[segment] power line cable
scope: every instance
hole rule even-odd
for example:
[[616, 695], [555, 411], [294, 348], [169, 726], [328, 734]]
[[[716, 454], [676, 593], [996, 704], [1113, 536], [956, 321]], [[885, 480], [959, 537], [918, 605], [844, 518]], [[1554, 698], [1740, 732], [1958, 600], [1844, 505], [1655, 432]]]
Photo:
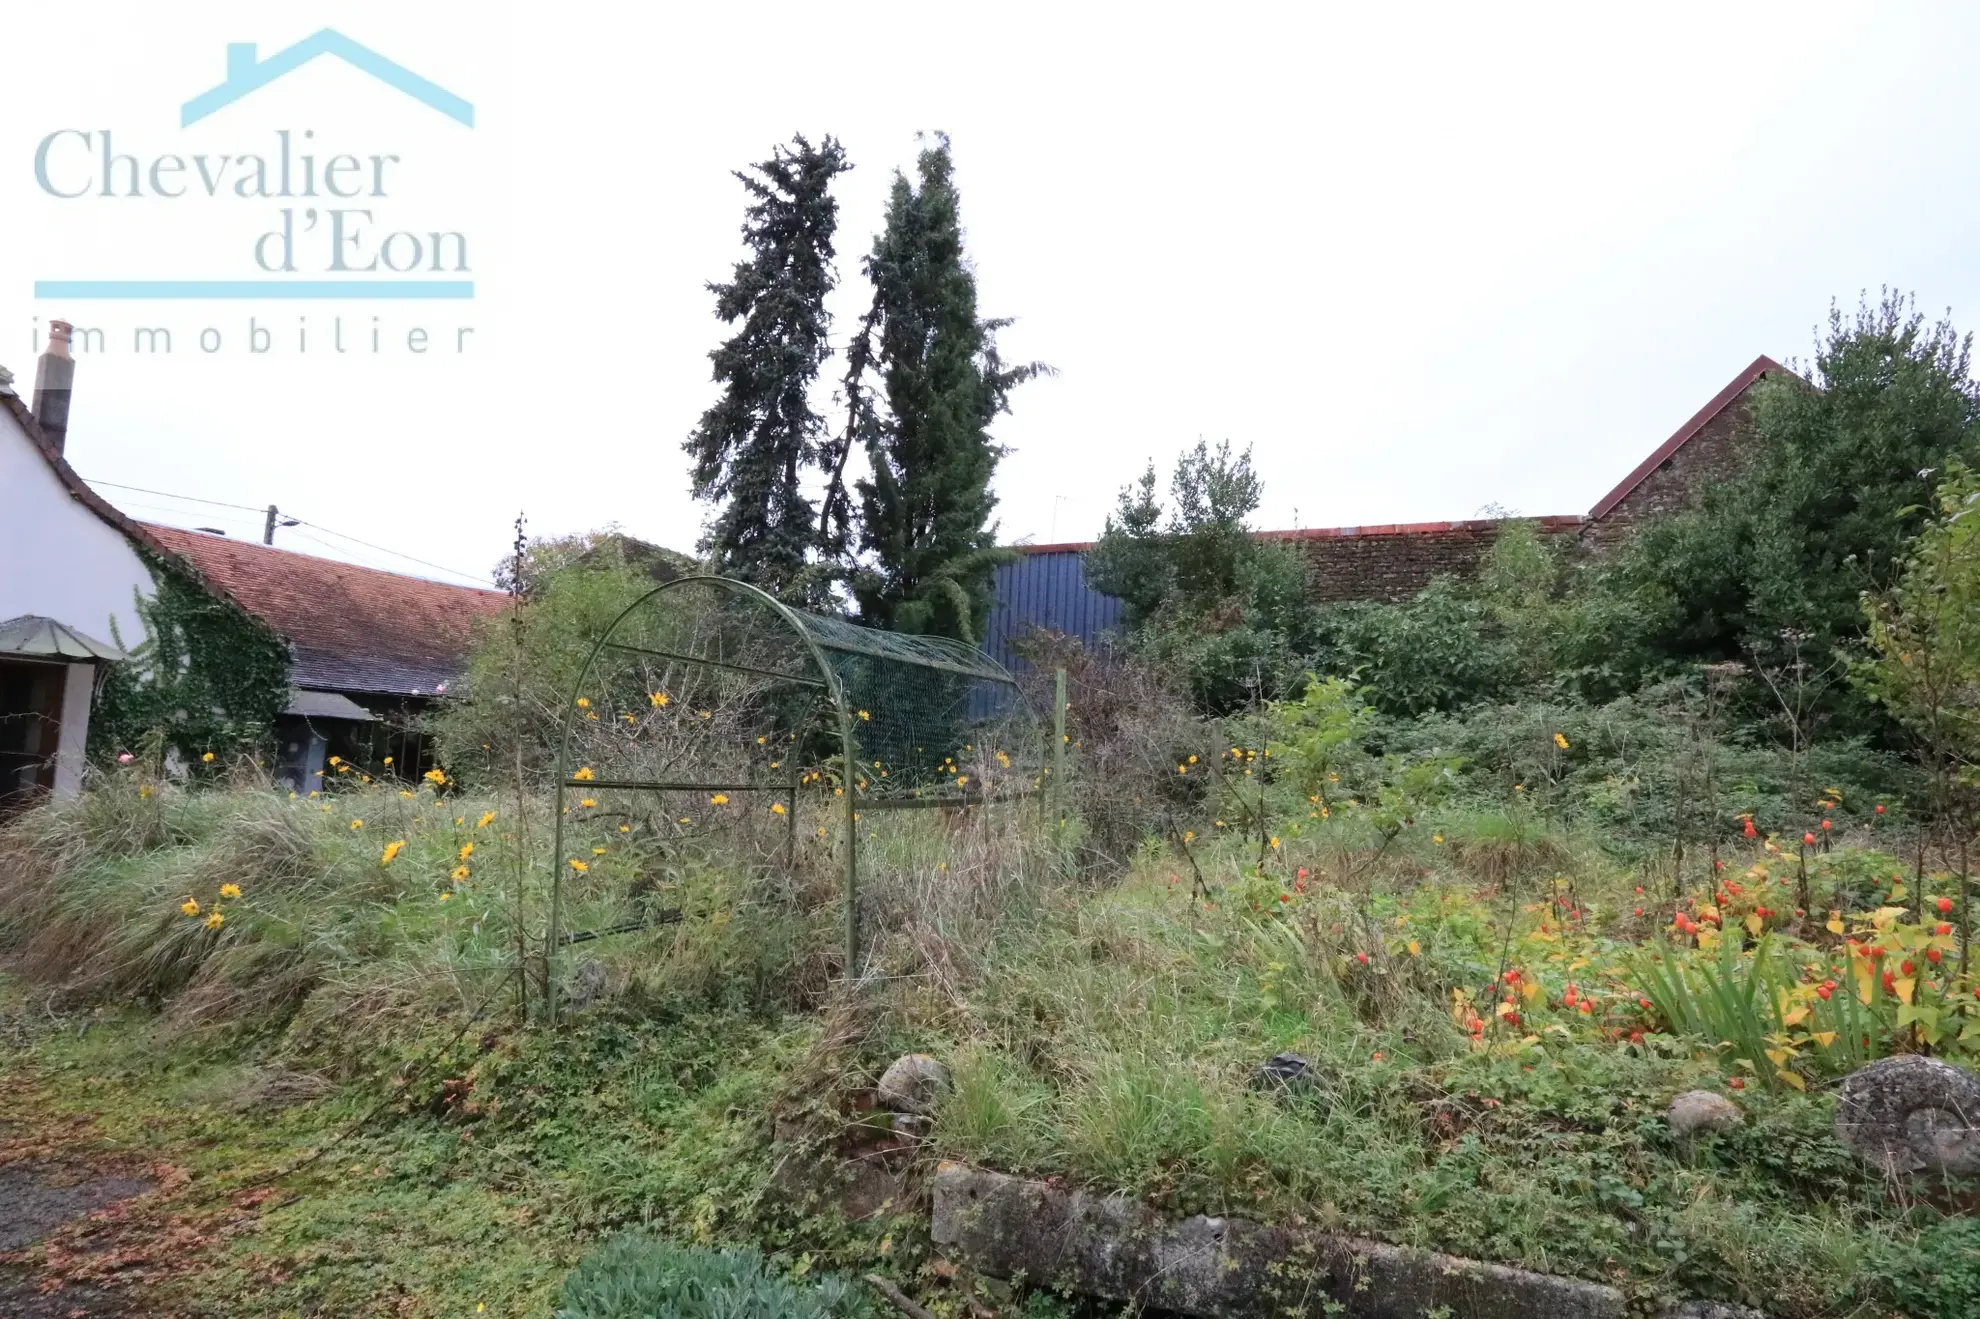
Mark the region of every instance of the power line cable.
[[84, 478], [87, 484], [94, 486], [100, 485], [105, 487], [196, 503], [239, 510], [260, 515], [265, 513], [265, 509], [161, 491]]
[[[320, 546], [343, 561], [380, 571], [393, 571], [375, 563], [351, 558], [352, 551], [344, 546], [336, 545], [303, 531], [297, 530], [293, 533], [301, 539]], [[467, 577], [471, 575], [438, 565], [427, 564], [422, 560], [412, 558], [373, 546], [386, 554], [447, 573], [451, 576]], [[308, 526], [320, 531], [328, 530], [299, 520], [295, 523], [296, 527]], [[331, 531], [331, 535], [342, 535]]]
[[296, 524], [314, 529], [375, 551], [456, 576], [484, 582], [492, 580], [484, 574], [472, 573], [441, 565], [383, 547], [299, 518]]
[[[452, 575], [480, 582], [492, 582], [486, 574], [467, 572], [425, 560], [369, 542], [299, 518], [294, 525], [303, 525], [383, 554]], [[171, 499], [237, 510], [258, 515], [265, 515], [266, 509], [110, 482], [83, 478], [89, 484]], [[312, 537], [305, 538], [334, 551], [339, 548]], [[145, 506], [164, 512], [176, 511], [151, 506]]]

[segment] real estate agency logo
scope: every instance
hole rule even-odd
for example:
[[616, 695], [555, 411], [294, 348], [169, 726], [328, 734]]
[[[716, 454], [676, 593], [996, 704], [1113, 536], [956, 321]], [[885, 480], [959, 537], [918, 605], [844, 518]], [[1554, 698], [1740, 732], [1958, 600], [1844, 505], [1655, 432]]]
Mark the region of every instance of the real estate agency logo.
[[[65, 126], [46, 133], [36, 144], [32, 164], [35, 188], [64, 207], [125, 204], [137, 198], [178, 208], [225, 207], [227, 214], [197, 217], [202, 236], [217, 228], [238, 239], [231, 270], [181, 270], [163, 278], [138, 278], [123, 270], [36, 279], [33, 296], [44, 311], [80, 322], [69, 303], [354, 302], [462, 302], [476, 297], [469, 233], [461, 226], [394, 227], [391, 219], [411, 169], [405, 151], [356, 147], [314, 127], [262, 127], [227, 149], [154, 150], [137, 134]], [[380, 317], [320, 316], [314, 327], [299, 308], [291, 315], [264, 309], [261, 318], [207, 315], [201, 325], [136, 324], [76, 326], [80, 350], [148, 352], [349, 353], [466, 351], [473, 328], [454, 324], [437, 337], [425, 326], [383, 328]], [[263, 58], [254, 43], [228, 43], [224, 79], [179, 106], [179, 130], [207, 121], [322, 57], [404, 95], [408, 108], [472, 132], [476, 110], [470, 101], [341, 32], [327, 28]], [[235, 111], [229, 132], [250, 121]], [[210, 262], [215, 254], [209, 244], [197, 261]]]

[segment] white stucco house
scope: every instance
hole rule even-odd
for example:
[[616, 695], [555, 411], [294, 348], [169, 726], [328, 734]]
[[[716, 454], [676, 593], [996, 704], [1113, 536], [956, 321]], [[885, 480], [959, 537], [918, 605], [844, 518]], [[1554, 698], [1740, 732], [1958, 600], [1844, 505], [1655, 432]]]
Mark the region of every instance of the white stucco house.
[[0, 820], [44, 794], [71, 794], [82, 786], [91, 711], [108, 666], [124, 662], [147, 638], [137, 602], [158, 592], [153, 569], [189, 583], [265, 625], [288, 650], [291, 700], [273, 724], [276, 776], [303, 790], [316, 786], [330, 753], [374, 762], [389, 754], [396, 771], [416, 775], [433, 763], [416, 718], [464, 669], [480, 622], [508, 607], [506, 595], [361, 567], [209, 533], [135, 521], [118, 511], [83, 481], [65, 457], [74, 368], [69, 324], [51, 320], [49, 347], [39, 360], [31, 404], [0, 367]]
[[149, 543], [147, 533], [92, 492], [64, 459], [72, 371], [68, 324], [53, 321], [49, 349], [40, 360], [33, 406], [22, 399], [9, 372], [0, 367], [0, 814], [42, 792], [70, 793], [80, 788], [92, 698], [104, 668], [145, 636], [134, 602], [155, 589], [151, 574], [135, 546]]

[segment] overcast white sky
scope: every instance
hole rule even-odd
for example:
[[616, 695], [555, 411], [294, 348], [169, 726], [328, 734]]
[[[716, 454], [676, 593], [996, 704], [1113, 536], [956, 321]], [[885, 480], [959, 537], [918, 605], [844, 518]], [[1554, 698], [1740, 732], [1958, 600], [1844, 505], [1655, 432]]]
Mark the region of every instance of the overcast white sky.
[[[1061, 374], [1022, 387], [996, 434], [1012, 451], [997, 475], [1005, 540], [1092, 538], [1123, 481], [1202, 437], [1253, 445], [1267, 488], [1262, 527], [1474, 517], [1488, 503], [1531, 514], [1581, 512], [1757, 354], [1805, 357], [1830, 300], [1888, 283], [1980, 325], [1975, 230], [1980, 12], [1969, 6], [1560, 6], [1086, 6], [129, 3], [0, 6], [0, 360], [30, 384], [35, 328], [53, 315], [104, 328], [106, 347], [79, 367], [68, 452], [88, 478], [257, 508], [272, 501], [317, 525], [436, 563], [485, 572], [521, 509], [539, 535], [607, 526], [690, 550], [703, 512], [689, 500], [681, 441], [713, 396], [706, 354], [722, 335], [703, 285], [736, 259], [742, 192], [729, 174], [795, 131], [840, 137], [858, 168], [842, 185], [839, 326], [849, 327], [866, 294], [858, 273], [892, 170], [912, 163], [918, 129], [951, 133], [984, 313], [1015, 318], [1005, 355], [1051, 362]], [[37, 279], [250, 278], [254, 239], [278, 223], [281, 200], [50, 197], [34, 181], [36, 145], [59, 129], [112, 130], [118, 151], [141, 155], [270, 151], [282, 127], [353, 152], [401, 155], [375, 210], [380, 227], [464, 232], [477, 296], [458, 303], [106, 302], [34, 297]], [[222, 80], [227, 42], [256, 42], [265, 57], [329, 25], [475, 103], [471, 130], [327, 57], [183, 130], [178, 106]], [[259, 514], [105, 489], [134, 515], [258, 536]], [[403, 569], [411, 565], [300, 527], [277, 542]], [[246, 352], [247, 318], [287, 336], [306, 317], [311, 351]], [[173, 352], [134, 352], [135, 327], [174, 327]], [[413, 326], [429, 331], [424, 356], [403, 349]], [[56, 170], [96, 168], [55, 148]], [[348, 350], [325, 351], [340, 314]], [[373, 315], [387, 349], [365, 353]]]

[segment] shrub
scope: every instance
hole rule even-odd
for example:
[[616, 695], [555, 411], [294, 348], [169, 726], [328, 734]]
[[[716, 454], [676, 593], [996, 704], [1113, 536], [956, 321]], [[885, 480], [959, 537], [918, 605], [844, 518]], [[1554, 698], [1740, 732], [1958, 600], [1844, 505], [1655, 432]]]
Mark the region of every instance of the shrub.
[[864, 1319], [874, 1313], [864, 1295], [849, 1281], [831, 1274], [797, 1282], [771, 1270], [759, 1252], [742, 1250], [718, 1251], [679, 1246], [630, 1233], [613, 1240], [579, 1264], [563, 1287], [554, 1319]]
[[1914, 1319], [1962, 1319], [1980, 1312], [1980, 1223], [1964, 1216], [1936, 1221], [1888, 1264], [1886, 1273], [1892, 1301]]

